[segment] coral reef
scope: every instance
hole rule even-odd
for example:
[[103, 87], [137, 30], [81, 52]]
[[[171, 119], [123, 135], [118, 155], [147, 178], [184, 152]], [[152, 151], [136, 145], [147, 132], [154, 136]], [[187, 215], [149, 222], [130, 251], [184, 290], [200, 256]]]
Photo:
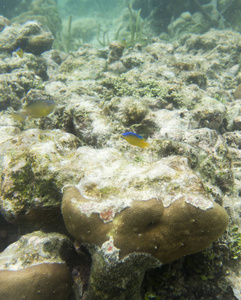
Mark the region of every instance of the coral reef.
[[[20, 254], [26, 253], [26, 266], [11, 274], [14, 278], [6, 283], [4, 274], [1, 278], [8, 291], [15, 291], [15, 276], [22, 274], [23, 281], [32, 273], [32, 286], [36, 287], [38, 281], [45, 285], [45, 267], [55, 286], [59, 273], [64, 274], [62, 287], [72, 285], [73, 290], [64, 289], [60, 292], [66, 299], [111, 299], [159, 297], [165, 299], [171, 298], [206, 299], [217, 297], [221, 299], [234, 299], [240, 289], [239, 275], [235, 275], [240, 265], [239, 232], [241, 207], [240, 140], [239, 128], [241, 127], [240, 100], [235, 91], [240, 83], [240, 55], [241, 35], [232, 31], [211, 30], [203, 34], [188, 34], [171, 43], [154, 37], [148, 46], [139, 43], [127, 48], [122, 41], [111, 42], [109, 46], [101, 49], [86, 45], [82, 46], [76, 51], [68, 53], [51, 49], [53, 36], [35, 21], [17, 26], [13, 23], [0, 32], [1, 53], [0, 58], [1, 109], [0, 116], [0, 165], [1, 185], [0, 194], [1, 224], [0, 236], [1, 244], [5, 246], [23, 235], [24, 247]], [[52, 114], [38, 119], [28, 118], [19, 122], [11, 118], [13, 110], [20, 110], [27, 103], [38, 98], [55, 101], [55, 109]], [[150, 145], [145, 149], [134, 147], [122, 139], [122, 134], [129, 131], [142, 135]], [[53, 261], [49, 269], [49, 261], [41, 260], [47, 246], [51, 257], [59, 258], [65, 246], [72, 249], [61, 261], [62, 271], [57, 272]], [[42, 239], [33, 237], [35, 229], [47, 231], [46, 237]], [[44, 262], [38, 267], [27, 264], [33, 256]], [[47, 38], [42, 49], [38, 43], [29, 44], [39, 36]], [[24, 51], [23, 58], [16, 55], [19, 40]], [[59, 248], [56, 239], [67, 240], [64, 247]], [[1, 255], [3, 262], [8, 262], [5, 248]], [[227, 225], [228, 217], [230, 221], [226, 232], [220, 237]], [[11, 44], [7, 37], [7, 32], [11, 38]], [[30, 46], [25, 48], [24, 40]], [[11, 271], [3, 268], [5, 274]], [[64, 236], [71, 236], [71, 241]], [[12, 243], [12, 248], [19, 247]]]
[[19, 47], [21, 47], [24, 51], [32, 53], [38, 55], [45, 51], [50, 50], [52, 47], [53, 41], [53, 37], [51, 33], [44, 30], [42, 26], [38, 23], [34, 21], [26, 23], [22, 26], [15, 24], [10, 27], [6, 27], [1, 33], [1, 41], [0, 46], [1, 52], [11, 53]]

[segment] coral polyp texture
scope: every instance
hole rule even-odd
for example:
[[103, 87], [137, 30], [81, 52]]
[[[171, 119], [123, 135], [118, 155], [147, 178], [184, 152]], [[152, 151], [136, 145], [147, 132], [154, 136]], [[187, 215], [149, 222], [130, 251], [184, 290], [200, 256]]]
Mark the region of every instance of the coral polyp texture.
[[106, 254], [114, 247], [119, 250], [119, 260], [134, 252], [150, 254], [165, 264], [186, 255], [201, 251], [222, 234], [228, 225], [228, 215], [222, 207], [210, 199], [204, 189], [201, 181], [188, 166], [187, 159], [175, 156], [162, 159], [153, 163], [134, 167], [134, 164], [123, 158], [119, 158], [117, 153], [96, 150], [92, 157], [100, 157], [104, 160], [104, 155], [112, 156], [113, 161], [107, 166], [95, 166], [95, 171], [90, 172], [90, 167], [85, 170], [88, 175], [81, 181], [78, 187], [71, 186], [64, 189], [62, 205], [62, 212], [66, 226], [70, 234], [79, 242], [103, 248], [106, 242], [114, 244], [106, 249]]

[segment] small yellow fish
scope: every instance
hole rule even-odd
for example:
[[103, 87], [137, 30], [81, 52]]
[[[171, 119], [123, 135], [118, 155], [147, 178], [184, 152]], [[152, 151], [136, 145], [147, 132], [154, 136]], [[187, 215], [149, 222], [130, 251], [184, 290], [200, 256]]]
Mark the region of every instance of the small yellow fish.
[[135, 133], [131, 132], [125, 132], [127, 133], [123, 133], [122, 136], [126, 141], [132, 145], [137, 146], [143, 148], [145, 148], [149, 146], [149, 142], [148, 144], [143, 137]]
[[38, 99], [30, 102], [19, 111], [20, 114], [25, 117], [35, 118], [39, 118], [44, 117], [51, 113], [53, 111], [55, 104], [53, 101], [46, 100], [44, 99]]
[[12, 118], [16, 121], [20, 122], [24, 122], [26, 119], [26, 117], [25, 117], [18, 112], [11, 112], [11, 114], [10, 114]]
[[18, 47], [15, 52], [16, 52], [17, 55], [21, 58], [23, 58], [23, 53], [24, 53], [22, 48], [20, 47]]

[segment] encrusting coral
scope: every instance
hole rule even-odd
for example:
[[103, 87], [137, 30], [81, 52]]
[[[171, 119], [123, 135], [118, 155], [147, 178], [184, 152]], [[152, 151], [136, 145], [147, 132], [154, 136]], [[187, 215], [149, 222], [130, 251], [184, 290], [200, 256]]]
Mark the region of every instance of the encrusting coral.
[[[80, 191], [75, 187], [65, 187], [62, 205], [62, 212], [67, 229], [74, 236], [77, 241], [100, 246], [112, 238], [114, 244], [120, 251], [121, 259], [130, 253], [137, 252], [149, 253], [163, 262], [167, 263], [185, 255], [200, 251], [205, 248], [225, 230], [229, 217], [223, 208], [209, 199], [202, 186], [202, 182], [189, 169], [184, 158], [164, 158], [148, 167], [136, 168], [140, 172], [137, 177], [133, 179], [132, 163], [128, 165], [124, 160], [120, 160], [112, 153], [107, 156], [114, 158], [112, 162], [116, 167], [115, 171], [110, 167], [102, 168], [102, 175], [98, 174], [98, 163], [95, 169], [96, 174], [95, 180], [91, 175], [82, 180], [79, 187]], [[112, 177], [108, 179], [108, 172], [113, 172]], [[102, 157], [108, 153], [102, 150]]]
[[[194, 199], [183, 196], [181, 197], [168, 207], [164, 208], [162, 201], [155, 199], [140, 201], [133, 201], [132, 205], [115, 214], [112, 208], [107, 206], [99, 213], [89, 211], [85, 213], [85, 207], [95, 205], [90, 200], [83, 198], [78, 190], [74, 187], [67, 187], [64, 192], [62, 210], [66, 226], [70, 233], [81, 243], [101, 246], [110, 239], [113, 239], [113, 246], [117, 247], [120, 251], [120, 257], [123, 258], [127, 255], [136, 252], [151, 254], [162, 262], [167, 263], [179, 258], [187, 254], [191, 254], [203, 250], [226, 229], [228, 221], [228, 216], [224, 209], [217, 204], [205, 199]], [[192, 202], [207, 201], [209, 206], [207, 209], [198, 208]]]
[[[104, 297], [113, 297], [117, 282], [122, 281], [126, 293], [130, 290], [138, 290], [144, 270], [158, 266], [158, 260], [161, 264], [170, 262], [188, 254], [195, 253], [204, 249], [222, 234], [228, 225], [228, 215], [223, 208], [208, 197], [201, 181], [188, 167], [187, 159], [175, 156], [164, 158], [151, 164], [139, 163], [131, 163], [114, 150], [99, 150], [89, 149], [86, 161], [82, 166], [85, 170], [85, 177], [80, 182], [78, 186], [65, 186], [62, 203], [62, 212], [66, 227], [70, 234], [80, 243], [89, 249], [93, 257], [91, 277], [95, 278], [89, 288], [89, 292], [92, 296], [100, 294]], [[129, 271], [135, 273], [138, 279], [135, 284], [130, 282], [129, 275], [116, 271], [126, 265], [130, 264]], [[142, 272], [138, 263], [141, 258], [142, 264]], [[96, 160], [100, 156], [102, 162]], [[120, 297], [120, 290], [116, 296]], [[95, 170], [91, 169], [95, 164]], [[115, 274], [114, 278], [109, 274]]]

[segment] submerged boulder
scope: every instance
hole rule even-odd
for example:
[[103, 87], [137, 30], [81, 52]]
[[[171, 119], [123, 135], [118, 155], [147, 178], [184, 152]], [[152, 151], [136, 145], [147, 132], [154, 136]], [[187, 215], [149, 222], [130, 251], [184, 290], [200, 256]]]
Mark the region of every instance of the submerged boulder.
[[68, 299], [70, 288], [70, 273], [67, 265], [63, 258], [63, 256], [67, 257], [74, 250], [72, 244], [68, 238], [58, 233], [46, 234], [39, 231], [23, 236], [16, 242], [12, 244], [0, 254], [0, 283], [1, 287], [0, 292], [0, 299], [13, 299], [17, 300], [26, 299], [32, 300], [37, 299], [63, 300]]
[[[190, 169], [186, 158], [178, 156], [170, 156], [151, 163], [133, 162], [127, 157], [123, 157], [118, 151], [111, 149], [96, 150], [83, 148], [79, 151], [85, 151], [86, 162], [82, 162], [82, 168], [85, 172], [85, 176], [77, 186], [66, 186], [63, 193], [62, 212], [66, 227], [70, 234], [79, 242], [89, 249], [93, 258], [89, 291], [90, 299], [98, 299], [97, 295], [101, 295], [102, 299], [109, 299], [115, 295], [119, 299], [131, 291], [138, 291], [145, 270], [159, 265], [173, 261], [183, 256], [201, 251], [208, 246], [224, 232], [228, 223], [228, 216], [224, 209], [208, 196], [199, 177]], [[137, 276], [135, 282], [130, 278], [130, 274]], [[120, 271], [126, 266], [129, 272]], [[122, 281], [122, 289], [118, 285]]]
[[2, 141], [0, 146], [1, 152], [1, 177], [2, 179], [0, 197], [0, 212], [6, 220], [12, 223], [33, 225], [36, 228], [45, 228], [62, 224], [60, 209], [61, 197], [62, 197], [61, 190], [63, 185], [72, 181], [73, 172], [69, 169], [66, 173], [66, 159], [71, 159], [71, 151], [76, 149], [80, 145], [80, 141], [74, 136], [59, 130], [47, 131], [42, 131], [38, 129], [31, 129], [18, 134], [9, 131], [8, 137], [1, 131]]
[[5, 29], [1, 32], [0, 39], [0, 48], [1, 52], [11, 53], [19, 47], [21, 47], [24, 51], [32, 53], [36, 55], [39, 55], [45, 51], [52, 49], [53, 40], [54, 40], [53, 36], [50, 32], [46, 30], [37, 22], [33, 21], [29, 21], [22, 25], [16, 24], [3, 28]]
[[[183, 256], [203, 250], [225, 230], [228, 220], [228, 215], [222, 207], [212, 201], [206, 193], [200, 180], [188, 166], [187, 159], [175, 156], [163, 159], [146, 166], [134, 166], [125, 160], [116, 158], [114, 153], [112, 164], [117, 168], [108, 165], [101, 170], [95, 169], [94, 174], [89, 173], [80, 183], [79, 188], [73, 186], [64, 188], [62, 211], [67, 229], [73, 235], [77, 241], [102, 247], [105, 242], [113, 240], [113, 245], [119, 249], [119, 257], [122, 258], [134, 252], [148, 253], [157, 258], [164, 263], [170, 262]], [[112, 174], [111, 178], [106, 174]]]

